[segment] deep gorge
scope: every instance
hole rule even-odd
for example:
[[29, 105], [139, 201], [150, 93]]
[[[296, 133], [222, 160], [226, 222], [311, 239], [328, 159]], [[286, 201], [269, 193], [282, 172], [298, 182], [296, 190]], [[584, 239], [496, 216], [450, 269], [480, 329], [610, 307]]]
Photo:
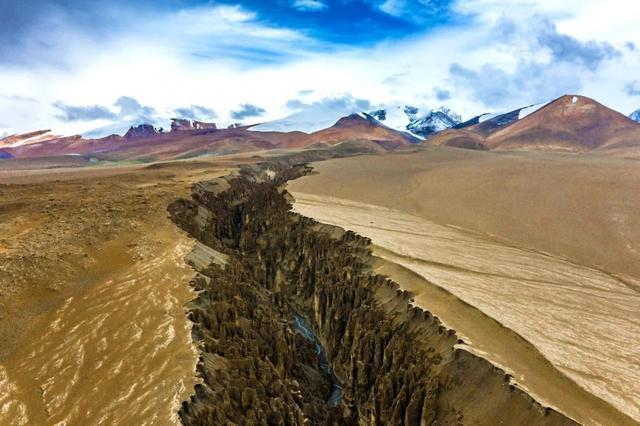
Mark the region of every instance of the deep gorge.
[[[192, 284], [200, 294], [189, 306], [189, 317], [193, 323], [193, 336], [201, 352], [197, 371], [202, 380], [191, 399], [183, 403], [179, 414], [184, 425], [237, 424], [299, 425], [303, 424], [406, 425], [496, 424], [562, 425], [575, 423], [553, 409], [545, 408], [511, 382], [510, 376], [487, 361], [457, 347], [458, 337], [430, 313], [411, 305], [411, 294], [400, 290], [397, 284], [382, 276], [371, 273], [370, 241], [352, 232], [325, 225], [291, 212], [291, 202], [285, 183], [312, 171], [308, 166], [285, 160], [245, 167], [230, 176], [194, 185], [191, 200], [177, 200], [168, 209], [174, 221], [202, 244], [191, 260], [198, 273]], [[295, 323], [296, 317], [312, 328], [315, 339], [303, 335]], [[334, 396], [339, 382], [341, 398]]]

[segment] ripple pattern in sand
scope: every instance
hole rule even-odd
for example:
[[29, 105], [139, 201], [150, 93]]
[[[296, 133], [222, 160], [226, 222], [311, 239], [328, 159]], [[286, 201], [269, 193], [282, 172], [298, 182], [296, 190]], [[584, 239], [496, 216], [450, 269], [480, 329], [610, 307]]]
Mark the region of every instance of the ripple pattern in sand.
[[182, 236], [178, 236], [184, 241], [176, 245], [168, 243], [160, 255], [135, 263], [133, 267], [104, 281], [93, 284], [82, 294], [70, 298], [52, 315], [49, 327], [0, 367], [0, 424], [93, 425], [133, 424], [138, 425], [178, 424], [177, 411], [181, 402], [193, 390], [197, 354], [191, 342], [191, 326], [186, 317], [184, 304], [194, 297], [187, 285], [194, 272], [182, 261], [192, 244]]
[[295, 193], [295, 211], [325, 223], [344, 227], [372, 239], [374, 244], [392, 253], [393, 261], [411, 270], [477, 308], [528, 340], [553, 364], [583, 387], [636, 419], [640, 419], [640, 347], [637, 343], [640, 336], [640, 295], [637, 282], [624, 281], [605, 272], [542, 253], [501, 244], [485, 236], [438, 224], [399, 211], [345, 200], [299, 193]]

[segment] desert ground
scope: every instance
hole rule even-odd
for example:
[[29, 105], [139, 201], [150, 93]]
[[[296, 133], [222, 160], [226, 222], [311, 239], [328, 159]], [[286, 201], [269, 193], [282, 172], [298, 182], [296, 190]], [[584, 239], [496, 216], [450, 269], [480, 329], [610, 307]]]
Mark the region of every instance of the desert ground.
[[[514, 382], [542, 402], [585, 424], [631, 424], [640, 418], [637, 337], [640, 333], [640, 219], [636, 213], [640, 200], [640, 170], [636, 161], [540, 153], [477, 152], [448, 148], [428, 148], [415, 152], [363, 156], [312, 163], [316, 173], [288, 183], [296, 200], [295, 209], [304, 215], [357, 232], [374, 240], [375, 271], [387, 275], [414, 294], [414, 304], [433, 313], [463, 338], [460, 347], [485, 357], [511, 374]], [[0, 388], [0, 424], [80, 424], [89, 417], [105, 424], [178, 424], [177, 409], [193, 392], [198, 354], [192, 340], [185, 304], [196, 296], [187, 284], [196, 272], [183, 261], [196, 243], [167, 218], [167, 206], [177, 198], [188, 197], [192, 183], [226, 175], [239, 165], [260, 159], [254, 154], [161, 163], [34, 170], [23, 168], [0, 172]]]
[[355, 231], [373, 240], [375, 255], [381, 259], [378, 269], [415, 294], [415, 304], [431, 311], [464, 337], [467, 349], [481, 354], [512, 373], [516, 381], [539, 399], [586, 424], [619, 424], [626, 421], [612, 416], [611, 407], [640, 421], [640, 397], [637, 338], [640, 328], [640, 167], [637, 161], [584, 156], [523, 152], [488, 153], [435, 147], [416, 154], [390, 154], [329, 161], [313, 164], [317, 173], [290, 183], [289, 188], [296, 200], [295, 209], [301, 214]]
[[195, 273], [183, 260], [195, 243], [167, 218], [166, 206], [176, 198], [188, 194], [191, 183], [229, 173], [229, 167], [223, 159], [216, 163], [204, 161], [118, 167], [11, 172], [0, 176], [0, 386], [0, 424], [81, 424], [89, 418], [100, 424], [176, 424], [178, 405], [193, 392], [197, 354], [191, 339], [191, 326], [186, 317], [184, 304], [195, 297], [188, 284]]

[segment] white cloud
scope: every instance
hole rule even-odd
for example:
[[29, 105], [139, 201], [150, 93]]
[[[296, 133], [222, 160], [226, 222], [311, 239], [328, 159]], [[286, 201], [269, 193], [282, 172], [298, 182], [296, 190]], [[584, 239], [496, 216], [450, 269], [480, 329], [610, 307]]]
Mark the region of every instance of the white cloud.
[[[348, 93], [376, 104], [415, 104], [419, 106], [438, 107], [444, 102], [466, 118], [488, 110], [515, 108], [538, 101], [537, 97], [561, 95], [561, 90], [575, 90], [627, 113], [639, 108], [638, 99], [625, 94], [625, 85], [638, 79], [640, 52], [624, 46], [629, 41], [640, 40], [640, 28], [631, 24], [640, 13], [639, 6], [612, 0], [606, 3], [610, 9], [626, 9], [625, 13], [607, 10], [602, 1], [529, 1], [469, 0], [456, 3], [455, 10], [468, 16], [463, 26], [448, 27], [400, 41], [384, 41], [372, 47], [351, 48], [323, 43], [297, 31], [268, 25], [252, 12], [236, 6], [214, 6], [186, 9], [178, 13], [147, 17], [99, 39], [69, 25], [68, 33], [61, 33], [51, 51], [59, 60], [54, 63], [46, 56], [34, 58], [27, 66], [0, 64], [0, 107], [0, 132], [52, 127], [59, 133], [83, 132], [97, 126], [94, 122], [65, 123], [55, 117], [60, 113], [51, 105], [59, 101], [73, 106], [112, 105], [119, 96], [129, 96], [167, 116], [187, 105], [204, 105], [216, 111], [221, 125], [233, 121], [229, 114], [243, 104], [258, 105], [266, 110], [260, 121], [279, 118], [292, 112], [286, 102], [304, 95], [304, 103], [311, 103]], [[578, 42], [606, 42], [622, 53], [617, 56], [606, 56], [590, 68], [555, 59], [561, 53], [541, 44], [538, 34], [541, 29], [528, 23], [533, 15], [556, 25], [556, 34], [570, 37]], [[460, 73], [451, 73], [452, 64], [457, 64], [477, 79], [478, 90], [460, 81]], [[512, 33], [506, 34], [499, 23], [513, 22]], [[32, 98], [33, 102], [18, 101], [7, 97], [14, 95]], [[599, 13], [612, 20], [598, 18]], [[439, 99], [445, 91], [448, 99]]]
[[293, 7], [299, 10], [306, 11], [318, 11], [325, 10], [329, 7], [325, 2], [318, 0], [293, 0]]

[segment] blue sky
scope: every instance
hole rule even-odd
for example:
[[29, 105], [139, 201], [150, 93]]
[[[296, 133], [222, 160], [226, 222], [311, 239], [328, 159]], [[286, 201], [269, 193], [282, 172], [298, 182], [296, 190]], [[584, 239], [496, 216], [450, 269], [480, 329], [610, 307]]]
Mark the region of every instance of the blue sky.
[[269, 2], [253, 0], [242, 2], [245, 7], [256, 11], [268, 22], [278, 26], [294, 28], [316, 38], [330, 42], [351, 45], [369, 45], [377, 43], [384, 39], [396, 39], [422, 33], [437, 26], [442, 26], [453, 21], [453, 16], [449, 11], [450, 2], [446, 0], [436, 0], [429, 2], [412, 1], [408, 2], [399, 1], [355, 0], [284, 0]]
[[448, 106], [466, 117], [484, 112], [501, 111], [545, 101], [570, 92], [590, 96], [627, 114], [640, 107], [640, 31], [636, 22], [640, 5], [619, 0], [267, 0], [156, 0], [88, 2], [84, 0], [3, 0], [0, 21], [0, 134], [45, 127], [61, 133], [85, 132], [97, 128], [142, 120], [161, 122], [172, 115], [226, 122], [257, 122], [278, 118], [311, 105], [364, 105], [412, 104], [424, 109]]

